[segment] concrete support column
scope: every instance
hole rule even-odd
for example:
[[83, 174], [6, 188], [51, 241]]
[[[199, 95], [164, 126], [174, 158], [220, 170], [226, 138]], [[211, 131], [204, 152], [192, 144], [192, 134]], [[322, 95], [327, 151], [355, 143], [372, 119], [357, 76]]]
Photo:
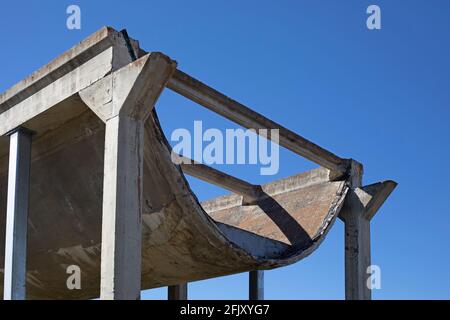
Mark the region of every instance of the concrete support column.
[[141, 281], [141, 222], [143, 177], [143, 122], [127, 116], [118, 115], [106, 122], [104, 172], [103, 216], [102, 229], [101, 274], [101, 299], [140, 299]]
[[80, 92], [80, 98], [106, 123], [105, 141], [103, 207], [101, 265], [101, 299], [140, 299], [141, 271], [141, 216], [142, 212], [144, 123], [150, 115], [156, 102], [176, 68], [176, 63], [160, 53], [155, 52], [141, 57], [137, 60], [114, 72], [113, 77], [106, 77]]
[[9, 163], [8, 184], [7, 207], [5, 252], [4, 277], [4, 300], [24, 300], [26, 297], [26, 268], [27, 246], [27, 224], [28, 220], [30, 179], [31, 147], [32, 133], [26, 129], [22, 128], [18, 128], [9, 134], [10, 138], [10, 148]]
[[352, 209], [345, 216], [345, 295], [347, 300], [371, 300], [371, 291], [367, 283], [369, 277], [368, 268], [371, 264], [370, 226], [370, 221], [363, 216], [362, 211]]
[[169, 286], [168, 289], [168, 300], [187, 300], [188, 298], [188, 284], [186, 283], [182, 284], [181, 284], [173, 286]]
[[264, 300], [264, 271], [258, 270], [254, 270], [256, 271], [250, 271], [249, 274], [249, 300]]
[[345, 296], [347, 300], [371, 300], [371, 291], [367, 284], [368, 275], [367, 270], [371, 264], [370, 239], [370, 219], [366, 218], [365, 213], [365, 205], [361, 200], [357, 193], [362, 184], [363, 166], [352, 159], [350, 174], [350, 189], [346, 199], [346, 202], [341, 212], [341, 217], [345, 225]]

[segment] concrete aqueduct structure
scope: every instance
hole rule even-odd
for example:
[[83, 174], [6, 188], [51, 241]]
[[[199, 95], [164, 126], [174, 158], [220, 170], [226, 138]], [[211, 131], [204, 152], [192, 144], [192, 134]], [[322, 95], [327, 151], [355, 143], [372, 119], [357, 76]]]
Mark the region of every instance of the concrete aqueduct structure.
[[[5, 299], [86, 299], [100, 297], [104, 299], [139, 299], [141, 289], [169, 286], [169, 299], [187, 299], [187, 282], [249, 271], [250, 299], [263, 299], [263, 270], [282, 267], [296, 262], [315, 251], [338, 217], [345, 223], [345, 282], [347, 299], [370, 299], [371, 295], [366, 283], [370, 261], [370, 221], [397, 184], [391, 180], [367, 186], [362, 185], [363, 166], [354, 160], [341, 158], [244, 106], [177, 69], [177, 63], [162, 53], [147, 53], [124, 31], [103, 28], [7, 91], [0, 96], [0, 258], [4, 279], [2, 287]], [[280, 129], [280, 145], [318, 164], [321, 168], [260, 186], [251, 184], [201, 164], [175, 165], [171, 160], [171, 150], [158, 121], [154, 107], [162, 91], [167, 88], [246, 128], [261, 129]], [[200, 203], [189, 187], [184, 174], [191, 175], [230, 190], [233, 194]], [[66, 267], [77, 264], [82, 270], [82, 290], [68, 290]]]

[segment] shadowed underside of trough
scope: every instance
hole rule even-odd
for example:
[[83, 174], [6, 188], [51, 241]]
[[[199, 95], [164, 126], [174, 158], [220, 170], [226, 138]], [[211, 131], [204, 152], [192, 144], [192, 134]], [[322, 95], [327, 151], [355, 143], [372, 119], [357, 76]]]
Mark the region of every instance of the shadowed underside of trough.
[[[206, 98], [189, 93], [189, 86], [178, 85], [185, 75], [175, 70], [176, 64], [160, 54], [147, 54], [124, 33], [119, 33], [109, 28], [104, 28], [65, 54], [0, 96], [0, 136], [21, 125], [34, 131], [31, 161], [29, 215], [28, 214], [27, 297], [35, 299], [70, 298], [94, 298], [100, 295], [102, 223], [105, 159], [105, 124], [113, 117], [117, 100], [125, 105], [132, 96], [135, 103], [142, 103], [133, 90], [138, 86], [140, 91], [152, 93], [155, 101], [166, 85], [173, 90], [204, 105], [213, 104], [211, 91]], [[329, 169], [321, 168], [261, 186], [250, 202], [246, 201], [248, 194], [232, 194], [200, 204], [184, 177], [183, 167], [173, 163], [170, 148], [159, 124], [156, 112], [151, 104], [143, 126], [142, 203], [141, 289], [145, 289], [171, 285], [254, 270], [275, 268], [291, 264], [305, 257], [317, 248], [343, 208], [352, 183], [346, 162], [330, 155], [315, 145], [295, 144], [295, 136], [281, 126], [281, 144], [311, 160], [328, 159], [316, 161]], [[0, 265], [3, 266], [8, 184], [8, 139], [2, 136], [0, 143]], [[82, 290], [67, 290], [67, 270], [69, 265], [78, 265], [82, 271]], [[237, 115], [235, 121], [243, 126], [257, 128], [279, 128], [273, 123], [263, 126], [260, 117]], [[160, 87], [140, 84], [140, 77], [148, 76], [151, 80], [164, 72], [164, 63], [173, 67]], [[228, 118], [234, 118], [232, 106], [217, 112]], [[374, 213], [381, 204], [367, 196]], [[238, 119], [253, 119], [254, 123]], [[224, 104], [230, 101], [220, 100]]]
[[[264, 186], [268, 196], [254, 205], [242, 206], [242, 196], [233, 195], [206, 202], [203, 209], [190, 189], [180, 169], [172, 163], [169, 148], [154, 115], [146, 123], [145, 137], [144, 190], [142, 257], [142, 288], [147, 289], [242, 272], [260, 268], [267, 269], [290, 264], [309, 254], [320, 242], [341, 208], [347, 188], [344, 182], [327, 182], [327, 170], [319, 169]], [[72, 104], [74, 109], [85, 109], [80, 115], [49, 134], [34, 140], [32, 160], [28, 247], [28, 298], [90, 298], [99, 296], [101, 238], [104, 124], [74, 96], [61, 103]], [[66, 270], [69, 265], [79, 265], [82, 271], [82, 290], [67, 290], [66, 281], [68, 276]], [[5, 163], [8, 159], [3, 156], [0, 163], [2, 168], [0, 194], [6, 195], [6, 180]], [[0, 222], [3, 230], [5, 223], [6, 198], [2, 197]], [[63, 145], [56, 145], [56, 136], [67, 135]], [[4, 248], [4, 237], [1, 237], [0, 248]]]

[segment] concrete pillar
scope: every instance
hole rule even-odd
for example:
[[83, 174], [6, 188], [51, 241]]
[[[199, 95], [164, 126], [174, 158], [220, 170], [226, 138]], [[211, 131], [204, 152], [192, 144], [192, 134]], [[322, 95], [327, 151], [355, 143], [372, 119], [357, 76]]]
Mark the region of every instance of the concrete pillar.
[[99, 116], [106, 124], [105, 139], [103, 207], [101, 265], [101, 299], [140, 299], [141, 269], [141, 216], [142, 212], [144, 123], [150, 115], [156, 102], [176, 68], [176, 63], [160, 53], [155, 52], [142, 57], [115, 72], [112, 77], [106, 77], [90, 86], [79, 93], [81, 98], [95, 114]]
[[370, 221], [363, 217], [360, 210], [352, 210], [345, 216], [345, 295], [347, 300], [371, 300], [371, 291], [367, 283], [369, 277], [368, 268], [371, 264], [370, 228]]
[[254, 270], [256, 271], [250, 271], [249, 274], [249, 300], [264, 300], [264, 271], [258, 270]]
[[181, 284], [173, 286], [169, 286], [168, 289], [168, 300], [187, 300], [188, 298], [188, 284], [186, 283], [182, 284]]
[[26, 267], [27, 245], [27, 228], [29, 204], [29, 190], [31, 154], [31, 139], [32, 134], [29, 130], [22, 128], [18, 128], [9, 134], [10, 138], [10, 148], [9, 163], [8, 184], [7, 207], [4, 274], [4, 300], [24, 300], [26, 297]]
[[369, 276], [366, 269], [371, 265], [370, 248], [370, 220], [365, 217], [365, 206], [362, 202], [356, 191], [362, 184], [363, 166], [352, 159], [350, 174], [350, 189], [340, 216], [344, 222], [345, 226], [345, 296], [347, 300], [371, 300], [371, 291], [367, 284], [367, 280]]
[[141, 221], [143, 178], [143, 135], [144, 131], [143, 122], [127, 116], [118, 115], [106, 122], [105, 143], [104, 176], [102, 238], [101, 267], [101, 299], [140, 299], [141, 271]]

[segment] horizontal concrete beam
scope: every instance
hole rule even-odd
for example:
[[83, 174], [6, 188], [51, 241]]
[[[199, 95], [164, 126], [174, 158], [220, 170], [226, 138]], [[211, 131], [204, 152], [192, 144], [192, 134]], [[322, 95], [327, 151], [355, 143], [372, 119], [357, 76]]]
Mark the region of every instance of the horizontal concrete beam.
[[280, 145], [334, 172], [334, 176], [343, 176], [347, 171], [348, 161], [337, 156], [275, 122], [269, 119], [245, 106], [229, 98], [223, 94], [195, 79], [180, 70], [177, 70], [167, 85], [170, 89], [236, 123], [246, 128], [258, 130], [261, 129], [279, 129], [279, 140]]
[[252, 184], [218, 170], [197, 162], [185, 157], [174, 154], [176, 163], [180, 163], [181, 168], [185, 174], [189, 175], [204, 181], [226, 189], [232, 192], [244, 196], [243, 203], [246, 204], [253, 203], [262, 196], [262, 190], [260, 186]]

